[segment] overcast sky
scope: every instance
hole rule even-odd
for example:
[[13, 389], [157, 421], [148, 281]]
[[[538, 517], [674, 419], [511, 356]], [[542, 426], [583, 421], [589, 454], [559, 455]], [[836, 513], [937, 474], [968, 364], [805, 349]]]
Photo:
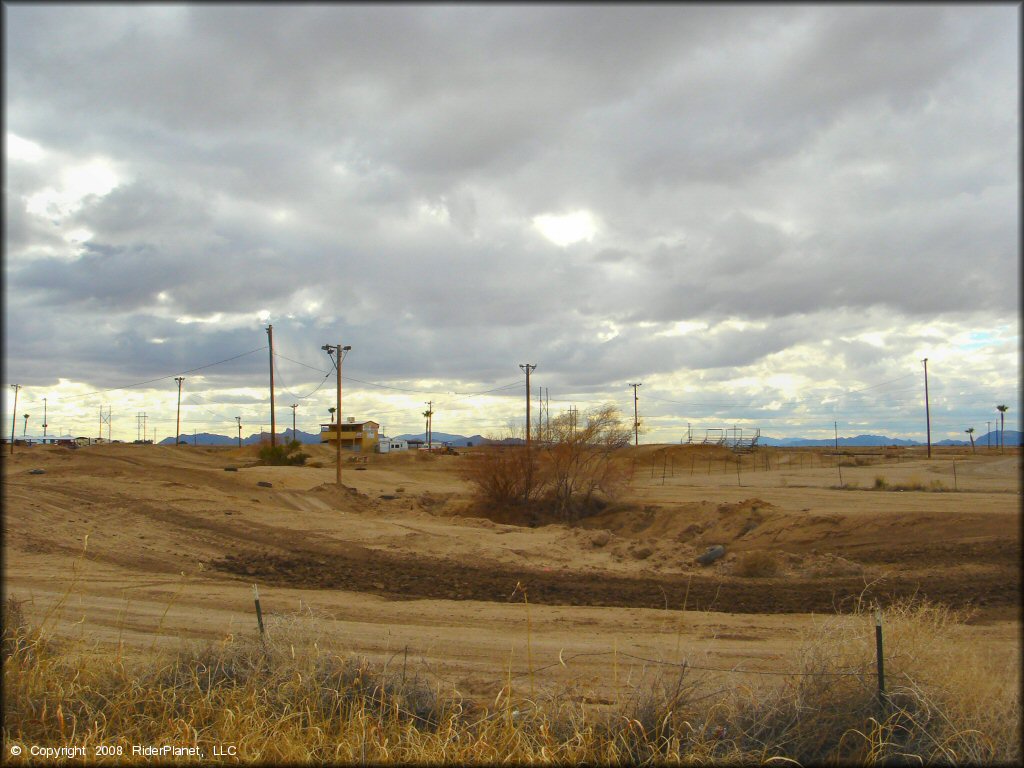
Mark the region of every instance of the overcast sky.
[[15, 431], [41, 434], [44, 397], [50, 433], [98, 434], [100, 407], [111, 407], [113, 438], [136, 439], [144, 411], [149, 437], [174, 434], [178, 375], [183, 375], [182, 432], [245, 433], [270, 427], [268, 325], [273, 324], [278, 429], [292, 426], [315, 432], [336, 397], [325, 344], [351, 344], [344, 370], [344, 415], [381, 422], [390, 434], [423, 431], [422, 411], [433, 401], [435, 432], [496, 434], [525, 413], [523, 362], [537, 365], [530, 384], [546, 388], [551, 414], [613, 401], [632, 419], [634, 382], [646, 441], [674, 442], [709, 428], [740, 427], [776, 437], [874, 433], [925, 440], [923, 357], [928, 361], [933, 440], [984, 433], [997, 404], [1008, 404], [1007, 428], [1018, 428], [1020, 408], [1020, 8], [1015, 5], [522, 5], [31, 5], [5, 4], [4, 412], [10, 430], [13, 384], [20, 384]]

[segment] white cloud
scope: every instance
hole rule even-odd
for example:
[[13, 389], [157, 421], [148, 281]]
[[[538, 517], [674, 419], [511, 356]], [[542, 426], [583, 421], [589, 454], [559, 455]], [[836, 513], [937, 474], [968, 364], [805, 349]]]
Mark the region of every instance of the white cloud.
[[[653, 439], [677, 437], [679, 420], [741, 418], [792, 433], [832, 420], [882, 421], [896, 433], [918, 430], [917, 378], [924, 355], [956, 422], [1019, 392], [1019, 182], [1012, 159], [1019, 156], [1018, 8], [993, 6], [890, 7], [570, 6], [76, 6], [14, 5], [7, 9], [6, 90], [6, 366], [34, 388], [53, 387], [51, 354], [92, 382], [147, 381], [175, 369], [227, 359], [265, 343], [264, 325], [273, 318], [280, 353], [322, 368], [320, 345], [342, 338], [356, 349], [345, 367], [357, 378], [428, 390], [407, 402], [388, 390], [353, 386], [354, 405], [388, 412], [389, 425], [420, 429], [415, 400], [505, 384], [523, 361], [537, 362], [539, 382], [581, 406], [607, 398], [632, 408], [621, 382], [644, 380]], [[452, 431], [476, 431], [474, 419], [499, 424], [518, 413], [521, 397], [511, 394], [449, 403]], [[226, 402], [264, 375], [265, 362], [245, 357], [212, 371], [204, 396]], [[296, 396], [316, 388], [321, 374], [291, 363], [281, 373]], [[915, 378], [854, 395], [844, 394], [908, 374]], [[321, 391], [310, 396], [309, 414], [327, 403]], [[246, 420], [261, 418], [256, 401], [244, 404]]]
[[548, 214], [538, 215], [533, 218], [533, 224], [541, 233], [546, 238], [557, 245], [564, 247], [582, 241], [592, 241], [597, 232], [597, 222], [593, 214], [585, 210], [581, 210], [562, 215]]
[[30, 163], [36, 163], [45, 158], [46, 154], [45, 150], [37, 143], [27, 139], [22, 138], [8, 131], [5, 135], [5, 150], [6, 158], [11, 161], [22, 161]]
[[79, 210], [88, 196], [105, 196], [119, 184], [119, 177], [111, 163], [104, 159], [95, 159], [82, 163], [72, 164], [60, 169], [60, 187], [48, 187], [30, 196], [26, 204], [26, 209], [29, 213], [59, 222]]

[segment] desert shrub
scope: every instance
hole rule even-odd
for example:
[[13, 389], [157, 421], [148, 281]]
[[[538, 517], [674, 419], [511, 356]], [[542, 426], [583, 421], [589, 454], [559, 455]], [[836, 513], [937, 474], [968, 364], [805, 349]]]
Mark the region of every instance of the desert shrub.
[[472, 455], [466, 465], [462, 476], [474, 486], [477, 500], [482, 505], [504, 509], [536, 502], [542, 489], [540, 485], [531, 481], [537, 474], [536, 452], [528, 452], [524, 446], [488, 446]]
[[930, 481], [927, 485], [918, 478], [912, 477], [908, 482], [904, 483], [890, 484], [883, 476], [876, 476], [872, 490], [902, 492], [912, 491], [919, 492], [948, 492], [952, 490], [944, 483], [938, 479]]
[[736, 575], [747, 578], [768, 577], [776, 575], [780, 568], [778, 559], [774, 552], [763, 550], [756, 550], [743, 553], [738, 559], [735, 571]]
[[540, 446], [489, 447], [473, 454], [463, 476], [475, 487], [478, 506], [504, 508], [512, 506], [529, 507], [531, 520], [542, 519], [571, 522], [605, 509], [628, 478], [627, 464], [615, 453], [629, 443], [631, 435], [614, 406], [608, 405], [588, 411], [582, 424], [566, 414], [551, 420], [550, 439]]
[[278, 445], [271, 445], [268, 440], [261, 445], [258, 453], [261, 464], [272, 466], [303, 465], [310, 456], [303, 452], [297, 452], [301, 445], [300, 441], [292, 440], [286, 444]]
[[551, 442], [541, 458], [542, 476], [547, 485], [546, 497], [560, 519], [571, 521], [603, 509], [626, 481], [627, 475], [626, 465], [616, 457], [616, 452], [629, 444], [631, 435], [615, 406], [605, 405], [585, 413], [585, 423], [580, 425], [567, 413], [551, 421]]

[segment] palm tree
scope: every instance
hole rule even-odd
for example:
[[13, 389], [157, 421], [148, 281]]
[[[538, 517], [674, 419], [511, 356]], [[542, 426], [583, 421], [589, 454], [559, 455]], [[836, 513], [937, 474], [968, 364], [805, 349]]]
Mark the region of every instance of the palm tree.
[[1004, 425], [1005, 413], [1008, 409], [1008, 405], [997, 405], [996, 407], [1000, 414], [1000, 451], [1003, 452], [1004, 442]]
[[329, 407], [329, 411], [332, 424], [334, 421], [334, 415], [336, 411], [336, 407]]
[[976, 452], [975, 449], [975, 445], [973, 437], [973, 434], [975, 430], [972, 426], [964, 431], [969, 435], [971, 443], [972, 450], [972, 454]]

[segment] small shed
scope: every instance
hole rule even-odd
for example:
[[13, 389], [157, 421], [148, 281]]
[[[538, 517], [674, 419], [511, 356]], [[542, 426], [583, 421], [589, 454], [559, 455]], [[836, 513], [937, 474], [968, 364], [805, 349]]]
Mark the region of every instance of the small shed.
[[394, 452], [409, 451], [409, 446], [407, 440], [400, 438], [392, 438], [380, 435], [377, 447], [378, 453], [385, 454]]

